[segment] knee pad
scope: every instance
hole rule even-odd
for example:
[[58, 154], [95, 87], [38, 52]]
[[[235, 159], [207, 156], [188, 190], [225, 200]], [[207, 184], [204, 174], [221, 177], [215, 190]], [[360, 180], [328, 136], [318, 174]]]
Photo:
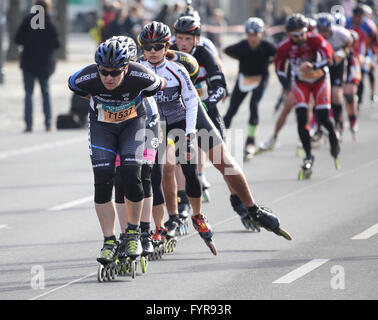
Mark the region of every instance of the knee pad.
[[111, 201], [112, 196], [112, 192], [114, 180], [114, 167], [100, 168], [94, 168], [94, 178], [95, 198], [95, 203], [99, 204], [103, 204]]
[[344, 97], [347, 102], [351, 104], [354, 102], [355, 96], [354, 94], [344, 94]]
[[138, 202], [144, 199], [144, 195], [141, 177], [141, 165], [135, 164], [129, 164], [127, 165], [122, 165], [120, 168], [120, 173], [124, 188], [125, 192], [125, 195], [127, 199], [133, 202]]
[[202, 189], [201, 184], [198, 177], [197, 165], [193, 164], [183, 164], [181, 165], [186, 181], [186, 194], [190, 197], [194, 198], [198, 198], [201, 197], [202, 193]]
[[143, 166], [142, 164], [141, 175], [142, 182], [144, 194], [144, 198], [148, 198], [152, 196], [151, 178], [152, 170], [152, 165], [146, 164], [144, 164]]

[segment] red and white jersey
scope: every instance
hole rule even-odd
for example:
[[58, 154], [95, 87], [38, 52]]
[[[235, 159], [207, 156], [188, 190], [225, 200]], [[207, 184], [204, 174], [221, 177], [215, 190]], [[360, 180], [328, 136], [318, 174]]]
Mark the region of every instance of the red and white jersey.
[[[286, 70], [286, 62], [290, 63], [291, 80], [298, 80], [302, 82], [313, 83], [321, 79], [328, 74], [328, 64], [332, 62], [332, 58], [334, 52], [331, 46], [320, 34], [308, 32], [306, 41], [301, 45], [297, 45], [289, 39], [285, 40], [279, 45], [275, 59], [276, 74], [280, 77], [286, 77], [285, 68]], [[302, 63], [308, 61], [314, 65], [314, 69], [305, 73], [300, 72], [299, 68]]]

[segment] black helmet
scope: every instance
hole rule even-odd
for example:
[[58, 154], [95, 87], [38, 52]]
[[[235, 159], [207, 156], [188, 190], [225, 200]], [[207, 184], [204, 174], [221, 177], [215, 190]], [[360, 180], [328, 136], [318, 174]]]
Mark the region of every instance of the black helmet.
[[139, 35], [137, 40], [140, 45], [144, 44], [145, 43], [155, 43], [159, 42], [164, 43], [169, 42], [169, 41], [171, 37], [171, 32], [168, 26], [161, 22], [159, 22], [153, 21], [153, 22], [146, 25], [144, 27], [142, 31]]
[[99, 65], [110, 68], [118, 68], [126, 66], [129, 62], [131, 57], [129, 48], [125, 43], [114, 40], [109, 39], [99, 45], [96, 51], [95, 56], [95, 62]]
[[130, 59], [136, 59], [137, 57], [137, 46], [135, 42], [131, 37], [123, 36], [114, 36], [109, 40], [114, 40], [125, 43], [125, 44], [128, 48], [130, 52]]
[[308, 21], [306, 17], [303, 14], [297, 13], [289, 16], [286, 21], [285, 26], [286, 31], [288, 31], [288, 32], [296, 30], [301, 29], [308, 27]]
[[188, 34], [195, 35], [200, 35], [201, 33], [201, 28], [200, 21], [191, 16], [185, 16], [178, 18], [174, 24], [174, 29], [176, 33]]

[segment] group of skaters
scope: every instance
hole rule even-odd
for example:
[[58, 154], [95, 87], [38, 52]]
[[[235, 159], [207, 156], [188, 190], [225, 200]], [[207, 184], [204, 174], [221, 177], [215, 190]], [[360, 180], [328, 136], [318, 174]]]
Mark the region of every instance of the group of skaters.
[[[95, 54], [95, 63], [83, 68], [69, 78], [69, 88], [77, 94], [89, 100], [89, 149], [94, 175], [94, 196], [95, 208], [104, 237], [104, 244], [97, 259], [99, 263], [99, 280], [110, 279], [122, 270], [135, 274], [136, 260], [139, 256], [144, 273], [148, 259], [161, 257], [161, 253], [174, 251], [178, 235], [187, 234], [189, 220], [213, 254], [218, 255], [213, 238], [213, 230], [203, 210], [202, 203], [209, 185], [204, 174], [204, 162], [208, 159], [224, 178], [229, 191], [231, 205], [247, 230], [258, 231], [263, 228], [289, 240], [291, 236], [280, 227], [280, 221], [269, 209], [259, 206], [253, 196], [243, 172], [228, 150], [225, 140], [225, 132], [246, 95], [251, 91], [250, 114], [245, 151], [247, 158], [256, 152], [255, 137], [258, 126], [258, 105], [266, 89], [269, 77], [269, 65], [274, 62], [277, 75], [283, 87], [284, 103], [282, 114], [286, 116], [293, 107], [297, 115], [298, 133], [305, 153], [304, 168], [311, 168], [314, 158], [311, 149], [310, 125], [313, 117], [318, 127], [327, 130], [332, 155], [336, 160], [340, 150], [339, 133], [342, 129], [342, 105], [344, 96], [351, 128], [356, 129], [358, 109], [358, 88], [361, 78], [361, 57], [375, 42], [375, 29], [368, 34], [365, 25], [373, 26], [357, 6], [352, 18], [338, 23], [331, 14], [319, 14], [314, 22], [299, 13], [288, 16], [285, 26], [288, 37], [278, 47], [264, 39], [264, 23], [260, 18], [252, 17], [245, 22], [246, 39], [226, 48], [223, 52], [239, 61], [238, 79], [232, 91], [229, 108], [223, 119], [216, 105], [229, 94], [221, 60], [207, 39], [201, 36], [201, 24], [198, 14], [190, 7], [175, 21], [173, 30], [161, 22], [154, 21], [145, 25], [135, 41], [123, 35], [112, 37], [99, 45]], [[117, 215], [122, 232], [118, 240], [114, 231]], [[115, 187], [115, 205], [111, 199]], [[138, 56], [138, 45], [144, 55]], [[332, 105], [333, 119], [329, 116]], [[156, 227], [153, 232], [152, 219]], [[277, 139], [277, 131], [272, 141]], [[362, 16], [359, 21], [355, 16]]]

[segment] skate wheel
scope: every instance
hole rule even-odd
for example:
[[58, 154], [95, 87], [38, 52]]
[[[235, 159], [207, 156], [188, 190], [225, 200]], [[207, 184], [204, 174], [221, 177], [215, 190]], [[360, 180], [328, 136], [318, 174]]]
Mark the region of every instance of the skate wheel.
[[109, 271], [109, 276], [110, 280], [115, 280], [117, 278], [118, 272], [117, 267], [115, 263], [114, 263], [110, 265], [109, 269], [108, 273]]
[[136, 276], [136, 260], [132, 260], [130, 264], [130, 271], [132, 279], [134, 279]]
[[280, 228], [279, 227], [277, 234], [285, 238], [285, 239], [290, 241], [291, 239], [292, 241], [292, 238], [290, 234], [286, 231]]
[[106, 279], [106, 272], [105, 268], [101, 263], [98, 267], [97, 278], [100, 283], [105, 281]]
[[142, 256], [140, 262], [141, 266], [141, 270], [143, 274], [146, 273], [147, 270], [148, 260], [145, 256]]
[[301, 169], [299, 172], [298, 176], [298, 180], [301, 181], [304, 179], [304, 171]]

